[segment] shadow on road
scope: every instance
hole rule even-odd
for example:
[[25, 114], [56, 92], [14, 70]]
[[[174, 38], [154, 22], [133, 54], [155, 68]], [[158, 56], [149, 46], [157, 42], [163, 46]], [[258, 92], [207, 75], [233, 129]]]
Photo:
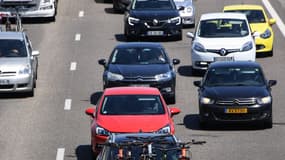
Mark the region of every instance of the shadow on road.
[[97, 103], [97, 102], [102, 95], [102, 93], [104, 92], [101, 91], [93, 93], [90, 97], [90, 103], [94, 105], [98, 104]]
[[124, 34], [115, 34], [115, 37], [117, 41], [122, 42], [173, 42], [177, 41], [176, 38], [170, 37], [140, 37], [136, 39], [128, 41], [125, 37]]
[[91, 145], [79, 145], [76, 149], [76, 154], [77, 160], [92, 160], [92, 156]]
[[183, 65], [185, 66], [180, 66], [178, 67], [178, 71], [179, 75], [189, 77], [203, 77], [204, 73], [205, 72], [200, 71], [202, 72], [196, 73], [192, 73], [192, 66], [190, 65]]
[[113, 3], [113, 1], [111, 0], [94, 0], [95, 3]]
[[29, 97], [27, 93], [0, 93], [0, 99], [9, 99], [24, 98], [31, 98], [33, 97]]

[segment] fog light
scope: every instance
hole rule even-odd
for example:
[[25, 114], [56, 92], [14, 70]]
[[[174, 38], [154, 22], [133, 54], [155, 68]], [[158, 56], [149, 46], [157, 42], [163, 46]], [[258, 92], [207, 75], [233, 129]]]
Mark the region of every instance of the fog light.
[[206, 117], [209, 117], [209, 113], [204, 113], [205, 118]]

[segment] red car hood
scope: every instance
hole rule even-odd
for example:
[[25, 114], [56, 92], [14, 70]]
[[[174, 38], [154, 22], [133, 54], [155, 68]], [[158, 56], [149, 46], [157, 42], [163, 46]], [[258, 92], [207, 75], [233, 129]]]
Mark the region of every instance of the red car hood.
[[158, 130], [170, 123], [169, 118], [165, 115], [136, 115], [112, 116], [108, 115], [110, 116], [102, 116], [98, 117], [97, 122], [97, 124], [111, 132], [153, 132]]

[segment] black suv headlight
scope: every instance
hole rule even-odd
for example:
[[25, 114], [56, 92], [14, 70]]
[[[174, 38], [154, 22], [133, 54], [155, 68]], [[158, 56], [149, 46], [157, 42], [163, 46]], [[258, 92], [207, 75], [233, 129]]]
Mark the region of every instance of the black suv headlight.
[[132, 17], [128, 17], [128, 24], [132, 26], [135, 24], [139, 23], [140, 20], [136, 18]]
[[171, 79], [172, 77], [172, 75], [170, 71], [162, 74], [155, 75], [155, 79], [158, 81], [166, 81]]
[[266, 96], [268, 97], [258, 98], [257, 100], [258, 104], [267, 104], [271, 103], [272, 99], [270, 96]]
[[176, 25], [180, 25], [181, 23], [181, 17], [179, 16], [177, 17], [175, 17], [168, 20], [168, 23], [175, 23]]
[[125, 78], [120, 74], [109, 72], [107, 72], [107, 79], [113, 81], [119, 80], [123, 80]]
[[200, 103], [203, 104], [213, 104], [214, 102], [214, 100], [206, 97], [201, 97], [200, 99]]

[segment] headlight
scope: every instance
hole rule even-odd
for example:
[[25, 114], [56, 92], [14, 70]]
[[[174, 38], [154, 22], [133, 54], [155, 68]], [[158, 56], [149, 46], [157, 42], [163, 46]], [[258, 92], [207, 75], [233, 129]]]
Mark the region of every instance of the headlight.
[[172, 75], [171, 72], [168, 72], [166, 73], [155, 75], [155, 79], [158, 81], [164, 80], [168, 80], [171, 79]]
[[181, 17], [179, 16], [177, 17], [175, 17], [168, 20], [168, 23], [176, 23], [174, 24], [179, 25], [181, 22]]
[[114, 81], [119, 80], [123, 80], [124, 77], [122, 75], [110, 72], [108, 72], [107, 75], [107, 79], [110, 80]]
[[252, 49], [253, 47], [253, 43], [250, 41], [246, 43], [242, 46], [241, 51], [248, 51]]
[[50, 5], [46, 6], [40, 7], [40, 11], [41, 10], [53, 9], [53, 5]]
[[193, 9], [192, 7], [187, 7], [185, 8], [186, 12], [187, 13], [192, 13]]
[[266, 29], [266, 31], [260, 35], [260, 37], [266, 39], [270, 37], [271, 37], [271, 31], [268, 29]]
[[202, 44], [198, 43], [194, 43], [194, 45], [193, 49], [200, 52], [206, 52], [206, 50], [204, 46]]
[[31, 67], [30, 69], [29, 65], [28, 65], [24, 67], [19, 70], [19, 74], [31, 74]]
[[42, 3], [50, 3], [51, 0], [42, 0]]
[[265, 97], [257, 99], [257, 102], [260, 104], [266, 104], [271, 103], [272, 100], [270, 96], [266, 96], [268, 97]]
[[96, 134], [98, 135], [102, 135], [109, 136], [110, 134], [110, 132], [103, 128], [99, 126], [97, 126], [96, 129]]
[[200, 103], [203, 104], [213, 104], [214, 102], [215, 101], [211, 99], [206, 97], [201, 97], [200, 99]]
[[156, 133], [160, 134], [164, 134], [171, 133], [171, 130], [169, 125], [166, 126], [158, 130]]
[[132, 17], [128, 17], [128, 24], [133, 26], [133, 25], [138, 23], [140, 20], [136, 18]]

